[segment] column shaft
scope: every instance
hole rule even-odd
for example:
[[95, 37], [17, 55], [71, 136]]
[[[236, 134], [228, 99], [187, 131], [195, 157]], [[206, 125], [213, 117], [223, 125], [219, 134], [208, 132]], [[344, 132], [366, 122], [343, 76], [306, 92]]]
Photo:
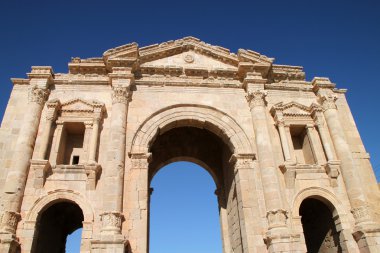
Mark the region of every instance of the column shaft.
[[20, 207], [28, 172], [30, 162], [33, 152], [43, 107], [48, 94], [47, 90], [41, 89], [34, 87], [32, 93], [32, 97], [35, 91], [43, 97], [42, 99], [31, 99], [25, 116], [24, 122], [21, 128], [17, 142], [15, 146], [13, 157], [12, 161], [13, 161], [12, 167], [9, 171], [4, 189], [7, 194], [11, 195], [9, 200], [7, 200], [9, 207], [4, 208], [17, 213]]
[[284, 153], [284, 157], [285, 161], [289, 161], [292, 160], [290, 153], [288, 141], [286, 134], [285, 127], [283, 122], [279, 122], [278, 125], [278, 129], [279, 131], [282, 148]]
[[95, 118], [97, 119], [94, 119], [93, 124], [91, 135], [89, 150], [89, 160], [88, 158], [89, 163], [96, 163], [96, 156], [98, 140], [99, 132], [99, 119]]

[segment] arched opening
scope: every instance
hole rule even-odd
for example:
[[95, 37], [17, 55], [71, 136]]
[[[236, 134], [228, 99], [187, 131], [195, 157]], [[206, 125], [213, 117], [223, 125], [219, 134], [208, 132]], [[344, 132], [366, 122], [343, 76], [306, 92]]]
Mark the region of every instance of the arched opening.
[[[183, 126], [171, 129], [157, 135], [155, 139], [152, 143], [149, 150], [152, 154], [152, 159], [149, 165], [148, 177], [150, 186], [160, 187], [152, 181], [158, 171], [167, 165], [177, 161], [183, 161], [195, 163], [203, 168], [210, 174], [214, 181], [212, 195], [214, 191], [217, 195], [217, 205], [219, 209], [219, 213], [215, 210], [215, 214], [219, 215], [220, 225], [220, 229], [215, 229], [214, 233], [211, 237], [220, 237], [220, 232], [222, 235], [223, 243], [219, 246], [237, 251], [242, 248], [242, 241], [240, 227], [239, 223], [240, 221], [236, 192], [234, 180], [234, 172], [230, 160], [232, 153], [229, 146], [220, 137], [208, 130], [200, 128]], [[181, 249], [177, 248], [170, 248], [162, 249], [150, 248], [150, 252], [154, 253], [163, 252], [189, 252], [190, 245], [184, 244]], [[198, 184], [195, 180], [188, 190], [197, 196], [211, 192], [197, 193], [198, 188]], [[201, 234], [205, 232], [200, 224], [197, 230], [193, 231], [193, 235], [196, 233]], [[190, 252], [209, 252], [209, 250], [197, 248]], [[195, 217], [186, 216], [183, 212], [183, 219], [194, 220]], [[184, 189], [171, 189], [179, 194]], [[202, 207], [202, 203], [192, 203], [198, 207]], [[210, 234], [203, 234], [204, 237], [210, 237]], [[187, 227], [183, 227], [179, 230], [185, 231]], [[173, 216], [177, 210], [171, 210]], [[151, 220], [151, 224], [155, 224], [155, 220]], [[173, 239], [172, 244], [177, 242]], [[156, 218], [154, 213], [152, 219]], [[190, 212], [186, 215], [193, 215]], [[197, 243], [193, 240], [192, 244]], [[172, 218], [168, 215], [168, 219]], [[175, 215], [182, 215], [177, 213]]]
[[150, 199], [150, 253], [201, 252], [222, 252], [222, 247], [217, 198], [214, 193], [215, 189], [215, 184], [212, 178], [207, 171], [199, 165], [188, 162], [175, 162], [163, 167], [152, 179], [151, 186], [154, 190]]
[[301, 217], [302, 226], [303, 226], [304, 235], [308, 253], [338, 253], [342, 252], [342, 248], [340, 244], [339, 236], [339, 232], [337, 231], [333, 217], [333, 212], [326, 204], [319, 200], [314, 198], [306, 198], [302, 203], [299, 210]]
[[56, 203], [50, 206], [40, 214], [37, 224], [36, 233], [36, 239], [34, 240], [33, 251], [35, 253], [42, 253], [46, 252], [53, 253], [62, 253], [66, 252], [66, 243], [68, 235], [72, 234], [74, 231], [79, 232], [78, 229], [82, 228], [82, 223], [84, 219], [83, 213], [80, 207], [74, 202], [65, 201]]

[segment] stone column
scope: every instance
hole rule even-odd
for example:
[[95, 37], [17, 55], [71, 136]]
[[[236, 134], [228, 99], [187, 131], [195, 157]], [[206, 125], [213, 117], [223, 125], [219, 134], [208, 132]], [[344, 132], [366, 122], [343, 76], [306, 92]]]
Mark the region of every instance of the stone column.
[[149, 164], [151, 160], [151, 153], [131, 153], [130, 155], [131, 161], [130, 179], [129, 183], [131, 186], [128, 193], [129, 201], [128, 208], [129, 220], [128, 220], [130, 232], [128, 237], [133, 253], [147, 253], [149, 245], [148, 236], [149, 212], [148, 208], [149, 202], [149, 188], [148, 176]]
[[[121, 226], [124, 219], [122, 207], [123, 205], [123, 192], [126, 146], [126, 130], [128, 109], [128, 105], [131, 96], [130, 87], [134, 77], [130, 68], [125, 68], [119, 67], [117, 68], [113, 68], [113, 72], [109, 75], [112, 88], [112, 111], [111, 116], [110, 131], [108, 140], [107, 159], [105, 174], [105, 184], [103, 204], [103, 212], [101, 216], [103, 222], [101, 230], [101, 240], [113, 240], [115, 245], [120, 245], [117, 247], [122, 247], [126, 242], [124, 238], [121, 234]], [[110, 221], [119, 221], [117, 222], [108, 222]]]
[[235, 154], [231, 156], [230, 162], [233, 166], [234, 170], [234, 178], [236, 189], [236, 194], [238, 202], [238, 211], [240, 219], [240, 231], [242, 239], [242, 252], [246, 253], [255, 252], [259, 252], [256, 248], [263, 245], [258, 245], [263, 242], [254, 241], [255, 237], [253, 228], [255, 223], [253, 215], [254, 213], [252, 199], [250, 195], [254, 189], [252, 185], [253, 169], [253, 161], [255, 158], [255, 154]]
[[281, 192], [277, 170], [274, 159], [270, 135], [267, 123], [266, 108], [266, 100], [265, 102], [266, 92], [263, 90], [251, 90], [249, 84], [250, 80], [246, 78], [247, 86], [247, 100], [249, 104], [251, 112], [256, 141], [257, 153], [261, 171], [264, 194], [267, 211], [267, 216], [269, 228], [267, 234], [267, 238], [266, 242], [268, 247], [269, 252], [279, 252], [289, 250], [290, 244], [289, 232], [287, 226], [287, 213], [283, 206]]
[[94, 117], [92, 124], [92, 130], [91, 135], [89, 148], [88, 163], [91, 164], [95, 164], [96, 162], [96, 156], [98, 145], [99, 131], [100, 117]]
[[323, 108], [323, 113], [327, 123], [337, 155], [341, 162], [341, 171], [351, 206], [351, 211], [354, 217], [356, 226], [354, 235], [361, 235], [356, 237], [360, 248], [360, 243], [363, 244], [363, 250], [367, 250], [369, 252], [376, 252], [380, 244], [380, 230], [378, 225], [373, 222], [372, 214], [367, 202], [366, 196], [362, 189], [357, 173], [361, 170], [356, 167], [348, 142], [347, 143], [343, 128], [340, 122], [336, 103], [337, 97], [331, 89], [336, 86], [327, 79], [321, 78], [315, 78], [313, 81], [314, 88], [317, 93]]
[[4, 188], [5, 193], [3, 196], [4, 212], [2, 215], [1, 225], [0, 229], [2, 234], [0, 239], [5, 241], [4, 234], [14, 235], [20, 215], [18, 213], [20, 210], [31, 159], [40, 122], [42, 110], [50, 92], [49, 87], [53, 78], [53, 72], [51, 67], [32, 67], [32, 72], [28, 74], [30, 80], [29, 97], [29, 102], [26, 110], [23, 124], [21, 127], [17, 141], [14, 150], [12, 161], [12, 166], [9, 170]]

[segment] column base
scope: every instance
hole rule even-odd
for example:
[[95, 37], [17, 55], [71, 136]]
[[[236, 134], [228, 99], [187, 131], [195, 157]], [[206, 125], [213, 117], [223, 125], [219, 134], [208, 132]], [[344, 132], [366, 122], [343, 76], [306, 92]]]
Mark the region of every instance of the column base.
[[100, 239], [102, 240], [97, 240], [91, 241], [91, 252], [94, 253], [124, 253], [128, 252], [127, 248], [129, 244], [128, 243], [126, 239], [122, 238], [116, 238], [108, 240], [105, 238]]
[[300, 240], [300, 235], [295, 234], [291, 234], [287, 228], [276, 228], [278, 229], [273, 229], [269, 230], [266, 234], [266, 238], [264, 240], [267, 246], [268, 252], [272, 253], [295, 252], [293, 253], [303, 252], [302, 250], [298, 251], [293, 247], [293, 246], [297, 245]]
[[16, 253], [20, 252], [20, 244], [18, 240], [18, 238], [16, 238], [14, 234], [8, 233], [0, 233], [0, 252], [5, 253]]

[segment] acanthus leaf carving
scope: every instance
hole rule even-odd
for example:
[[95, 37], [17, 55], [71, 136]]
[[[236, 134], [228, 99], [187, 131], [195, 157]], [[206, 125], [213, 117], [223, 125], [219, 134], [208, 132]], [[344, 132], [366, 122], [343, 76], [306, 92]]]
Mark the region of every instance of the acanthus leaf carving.
[[262, 106], [263, 108], [266, 104], [266, 102], [265, 97], [267, 96], [267, 92], [263, 90], [257, 90], [253, 91], [249, 91], [246, 96], [246, 98], [248, 102], [251, 109], [252, 109], [257, 106]]
[[32, 102], [39, 103], [37, 104], [43, 105], [49, 97], [50, 91], [49, 89], [44, 89], [40, 88], [37, 86], [32, 86], [29, 91], [29, 101]]
[[112, 100], [113, 104], [118, 103], [122, 103], [127, 104], [131, 99], [131, 93], [128, 87], [120, 86], [114, 86], [112, 92]]

